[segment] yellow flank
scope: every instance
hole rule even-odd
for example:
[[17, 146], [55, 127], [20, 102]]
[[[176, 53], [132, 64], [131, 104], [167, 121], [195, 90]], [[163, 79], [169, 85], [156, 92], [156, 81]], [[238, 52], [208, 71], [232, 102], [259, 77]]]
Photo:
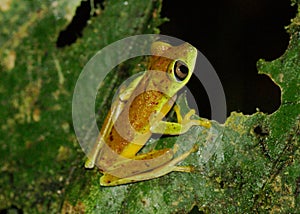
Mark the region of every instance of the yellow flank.
[[180, 108], [175, 105], [175, 111], [178, 119], [177, 123], [164, 121], [163, 119], [170, 110], [176, 101], [177, 93], [189, 80], [193, 72], [197, 56], [197, 49], [187, 43], [177, 46], [173, 46], [164, 42], [159, 41], [153, 43], [151, 49], [153, 55], [150, 57], [148, 69], [143, 75], [139, 76], [130, 83], [127, 87], [121, 86], [122, 90], [118, 94], [119, 99], [114, 102], [101, 129], [100, 135], [92, 151], [88, 155], [89, 159], [84, 166], [91, 169], [95, 165], [100, 168], [103, 175], [100, 180], [100, 185], [105, 186], [111, 186], [129, 183], [156, 178], [174, 171], [181, 171], [188, 172], [192, 171], [191, 167], [175, 166], [196, 149], [193, 149], [175, 158], [173, 157], [176, 152], [179, 145], [175, 145], [173, 149], [154, 150], [143, 154], [137, 154], [146, 143], [153, 133], [158, 133], [172, 135], [177, 135], [188, 131], [191, 126], [200, 125], [209, 128], [211, 124], [207, 121], [189, 119], [196, 111], [192, 110], [184, 116], [181, 115]]

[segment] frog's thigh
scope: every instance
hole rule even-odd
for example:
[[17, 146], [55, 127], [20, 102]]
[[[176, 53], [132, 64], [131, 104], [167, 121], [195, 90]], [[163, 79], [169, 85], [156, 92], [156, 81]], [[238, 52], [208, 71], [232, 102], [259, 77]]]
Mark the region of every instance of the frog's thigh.
[[[106, 171], [106, 173], [100, 179], [100, 184], [104, 186], [109, 186], [123, 184], [132, 182], [132, 179], [127, 179], [133, 177], [136, 175], [142, 175], [146, 172], [150, 172], [157, 168], [158, 168], [171, 161], [172, 161], [174, 153], [173, 149], [154, 150], [147, 153], [138, 155], [131, 158], [128, 158], [120, 162], [113, 166], [113, 170]], [[138, 180], [146, 180], [141, 178]]]
[[[120, 166], [114, 169], [118, 172], [118, 173], [123, 170], [124, 170], [124, 172], [123, 177], [127, 177], [136, 174], [144, 173], [146, 171], [152, 170], [165, 164], [170, 162], [173, 158], [174, 154], [177, 151], [173, 151], [173, 149], [168, 148], [166, 149], [158, 150], [154, 150], [143, 154], [137, 155], [118, 164]], [[114, 171], [109, 171], [110, 175]]]
[[[143, 172], [130, 176], [121, 178], [117, 178], [110, 175], [103, 175], [100, 180], [100, 184], [104, 186], [110, 186], [123, 184], [130, 183], [138, 181], [147, 180], [159, 177], [167, 174], [173, 171], [188, 172], [189, 172], [193, 171], [193, 167], [187, 166], [176, 166], [179, 162], [183, 161], [190, 153], [195, 152], [196, 147], [193, 147], [193, 148], [179, 156], [162, 164], [158, 167]], [[143, 160], [143, 156], [147, 154], [143, 154], [139, 156], [136, 156], [136, 158], [142, 158]]]

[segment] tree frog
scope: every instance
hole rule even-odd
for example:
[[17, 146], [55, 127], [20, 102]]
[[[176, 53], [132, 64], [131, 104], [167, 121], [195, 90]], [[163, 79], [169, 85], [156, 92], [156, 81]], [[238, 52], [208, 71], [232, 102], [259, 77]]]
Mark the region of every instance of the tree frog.
[[[126, 86], [121, 86], [116, 99], [112, 104], [93, 149], [88, 155], [88, 159], [85, 164], [85, 168], [93, 168], [95, 164], [100, 169], [103, 174], [100, 180], [100, 185], [105, 186], [113, 186], [151, 179], [159, 177], [174, 171], [190, 172], [192, 168], [188, 166], [177, 166], [177, 164], [186, 158], [194, 149], [188, 151], [175, 157], [174, 155], [178, 149], [180, 145], [175, 144], [173, 148], [169, 148], [158, 150], [154, 150], [143, 154], [138, 153], [147, 142], [153, 133], [157, 133], [171, 135], [178, 135], [186, 132], [191, 126], [198, 125], [209, 128], [211, 123], [207, 120], [197, 120], [191, 119], [191, 115], [195, 114], [195, 110], [191, 110], [184, 116], [181, 115], [179, 106], [175, 103], [178, 91], [187, 84], [193, 72], [196, 61], [197, 53], [197, 49], [187, 43], [176, 46], [160, 41], [155, 41], [151, 47], [151, 54], [147, 71], [137, 77]], [[168, 122], [163, 119], [173, 106], [177, 116], [177, 122]]]

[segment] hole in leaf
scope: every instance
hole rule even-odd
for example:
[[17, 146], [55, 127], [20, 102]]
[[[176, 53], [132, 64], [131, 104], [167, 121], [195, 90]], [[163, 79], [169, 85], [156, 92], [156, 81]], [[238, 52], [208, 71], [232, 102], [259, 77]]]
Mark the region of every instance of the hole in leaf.
[[190, 210], [189, 214], [202, 214], [206, 212], [200, 211], [199, 210], [198, 206], [195, 205], [191, 211]]
[[[164, 0], [162, 11], [162, 17], [167, 17], [171, 20], [165, 23], [160, 27], [161, 33], [179, 38], [193, 45], [206, 56], [215, 69], [222, 83], [225, 92], [227, 105], [227, 114], [233, 111], [240, 111], [246, 114], [251, 114], [256, 112], [257, 108], [266, 113], [272, 113], [277, 110], [280, 104], [281, 93], [279, 88], [267, 75], [259, 75], [257, 69], [256, 64], [259, 59], [263, 59], [270, 61], [279, 57], [286, 51], [289, 41], [289, 36], [284, 27], [289, 25], [291, 19], [295, 17], [297, 10], [296, 6], [292, 7], [290, 1], [254, 0], [237, 1], [235, 0], [212, 2], [214, 1], [189, 2], [189, 4], [184, 4], [179, 0]], [[203, 106], [209, 106], [208, 100], [200, 98], [196, 100]], [[189, 11], [183, 18], [182, 11]], [[202, 108], [201, 111], [208, 111]]]
[[[80, 5], [76, 10], [76, 11], [75, 15], [70, 23], [66, 28], [66, 29], [62, 30], [59, 35], [56, 44], [56, 46], [60, 48], [73, 44], [77, 39], [78, 38], [82, 36], [82, 32], [88, 21], [91, 17], [91, 9], [92, 11], [91, 5], [94, 4], [94, 9], [99, 8], [104, 9], [104, 8], [103, 4], [104, 0], [90, 0], [88, 1], [82, 1]], [[95, 11], [93, 15], [92, 13], [92, 16], [96, 16], [96, 15]]]
[[260, 136], [263, 137], [268, 136], [269, 135], [269, 131], [263, 128], [259, 125], [254, 128], [254, 133], [255, 133]]
[[272, 159], [269, 153], [268, 145], [266, 144], [264, 139], [269, 135], [269, 131], [270, 130], [266, 129], [260, 125], [256, 126], [253, 130], [255, 134], [256, 134], [259, 141], [258, 147], [259, 146], [263, 154], [266, 158], [270, 160]]

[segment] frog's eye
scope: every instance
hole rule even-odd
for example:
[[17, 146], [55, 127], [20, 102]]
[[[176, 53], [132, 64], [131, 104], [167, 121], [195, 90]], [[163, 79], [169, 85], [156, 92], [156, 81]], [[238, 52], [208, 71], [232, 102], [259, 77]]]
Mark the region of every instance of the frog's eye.
[[182, 81], [188, 76], [189, 70], [187, 66], [184, 62], [180, 61], [176, 61], [174, 65], [174, 72], [175, 76], [178, 81]]

